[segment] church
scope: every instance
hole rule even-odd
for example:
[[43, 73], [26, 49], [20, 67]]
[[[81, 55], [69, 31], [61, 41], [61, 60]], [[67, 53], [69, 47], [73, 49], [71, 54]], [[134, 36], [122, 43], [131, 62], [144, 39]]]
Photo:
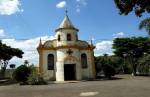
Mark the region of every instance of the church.
[[39, 72], [42, 77], [46, 80], [59, 81], [82, 80], [95, 79], [96, 74], [94, 60], [94, 51], [93, 51], [95, 47], [92, 43], [89, 43], [85, 41], [81, 40], [78, 39], [78, 35], [79, 29], [76, 28], [72, 23], [69, 18], [67, 14], [66, 14], [63, 20], [59, 26], [55, 31], [56, 32], [55, 37], [57, 38], [53, 40], [49, 40], [43, 43], [42, 43], [40, 39], [40, 42], [37, 48], [39, 55]]

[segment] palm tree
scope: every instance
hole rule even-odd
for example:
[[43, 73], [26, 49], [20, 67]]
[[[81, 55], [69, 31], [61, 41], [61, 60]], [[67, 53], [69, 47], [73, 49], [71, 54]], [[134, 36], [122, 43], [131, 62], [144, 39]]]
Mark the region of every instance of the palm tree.
[[24, 65], [29, 66], [29, 61], [28, 60], [24, 60]]
[[145, 18], [147, 19], [142, 20], [139, 25], [139, 29], [142, 30], [140, 29], [145, 29], [148, 33], [149, 38], [150, 36], [150, 18]]

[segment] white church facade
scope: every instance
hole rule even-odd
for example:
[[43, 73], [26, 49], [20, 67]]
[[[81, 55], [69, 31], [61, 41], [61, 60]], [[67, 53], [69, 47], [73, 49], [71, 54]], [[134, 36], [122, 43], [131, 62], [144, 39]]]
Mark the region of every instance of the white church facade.
[[60, 25], [56, 30], [56, 39], [52, 40], [49, 40], [42, 44], [41, 39], [39, 45], [37, 48], [39, 55], [39, 71], [41, 76], [46, 80], [64, 81], [71, 80], [81, 80], [94, 79], [96, 74], [95, 72], [94, 55], [94, 51], [95, 46], [92, 45], [85, 41], [79, 40], [78, 37], [78, 31], [79, 31], [71, 22], [68, 16], [66, 15], [64, 19]]

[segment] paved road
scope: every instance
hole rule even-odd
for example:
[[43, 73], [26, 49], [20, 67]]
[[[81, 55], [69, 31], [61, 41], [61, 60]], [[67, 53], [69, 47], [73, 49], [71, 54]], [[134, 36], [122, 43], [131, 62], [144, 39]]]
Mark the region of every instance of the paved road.
[[150, 97], [150, 78], [144, 77], [135, 77], [129, 76], [125, 75], [127, 76], [118, 76], [123, 78], [124, 79], [116, 80], [98, 81], [94, 81], [80, 82], [74, 83], [56, 84], [52, 84], [40, 86], [22, 86], [16, 85], [4, 86], [0, 86], [0, 97]]

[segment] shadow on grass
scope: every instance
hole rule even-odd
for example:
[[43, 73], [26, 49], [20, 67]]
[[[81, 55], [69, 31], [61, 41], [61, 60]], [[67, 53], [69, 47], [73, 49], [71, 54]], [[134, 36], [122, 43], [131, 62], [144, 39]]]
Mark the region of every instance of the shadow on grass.
[[146, 77], [150, 77], [150, 74], [137, 74], [134, 76], [139, 76]]
[[92, 79], [87, 81], [102, 81], [113, 80], [122, 80], [124, 78], [116, 77], [114, 76], [110, 78], [106, 78], [105, 76], [100, 76], [95, 79], [93, 80]]
[[9, 79], [2, 79], [4, 80], [0, 80], [0, 86], [5, 86], [15, 84], [17, 84], [17, 82], [13, 80]]

